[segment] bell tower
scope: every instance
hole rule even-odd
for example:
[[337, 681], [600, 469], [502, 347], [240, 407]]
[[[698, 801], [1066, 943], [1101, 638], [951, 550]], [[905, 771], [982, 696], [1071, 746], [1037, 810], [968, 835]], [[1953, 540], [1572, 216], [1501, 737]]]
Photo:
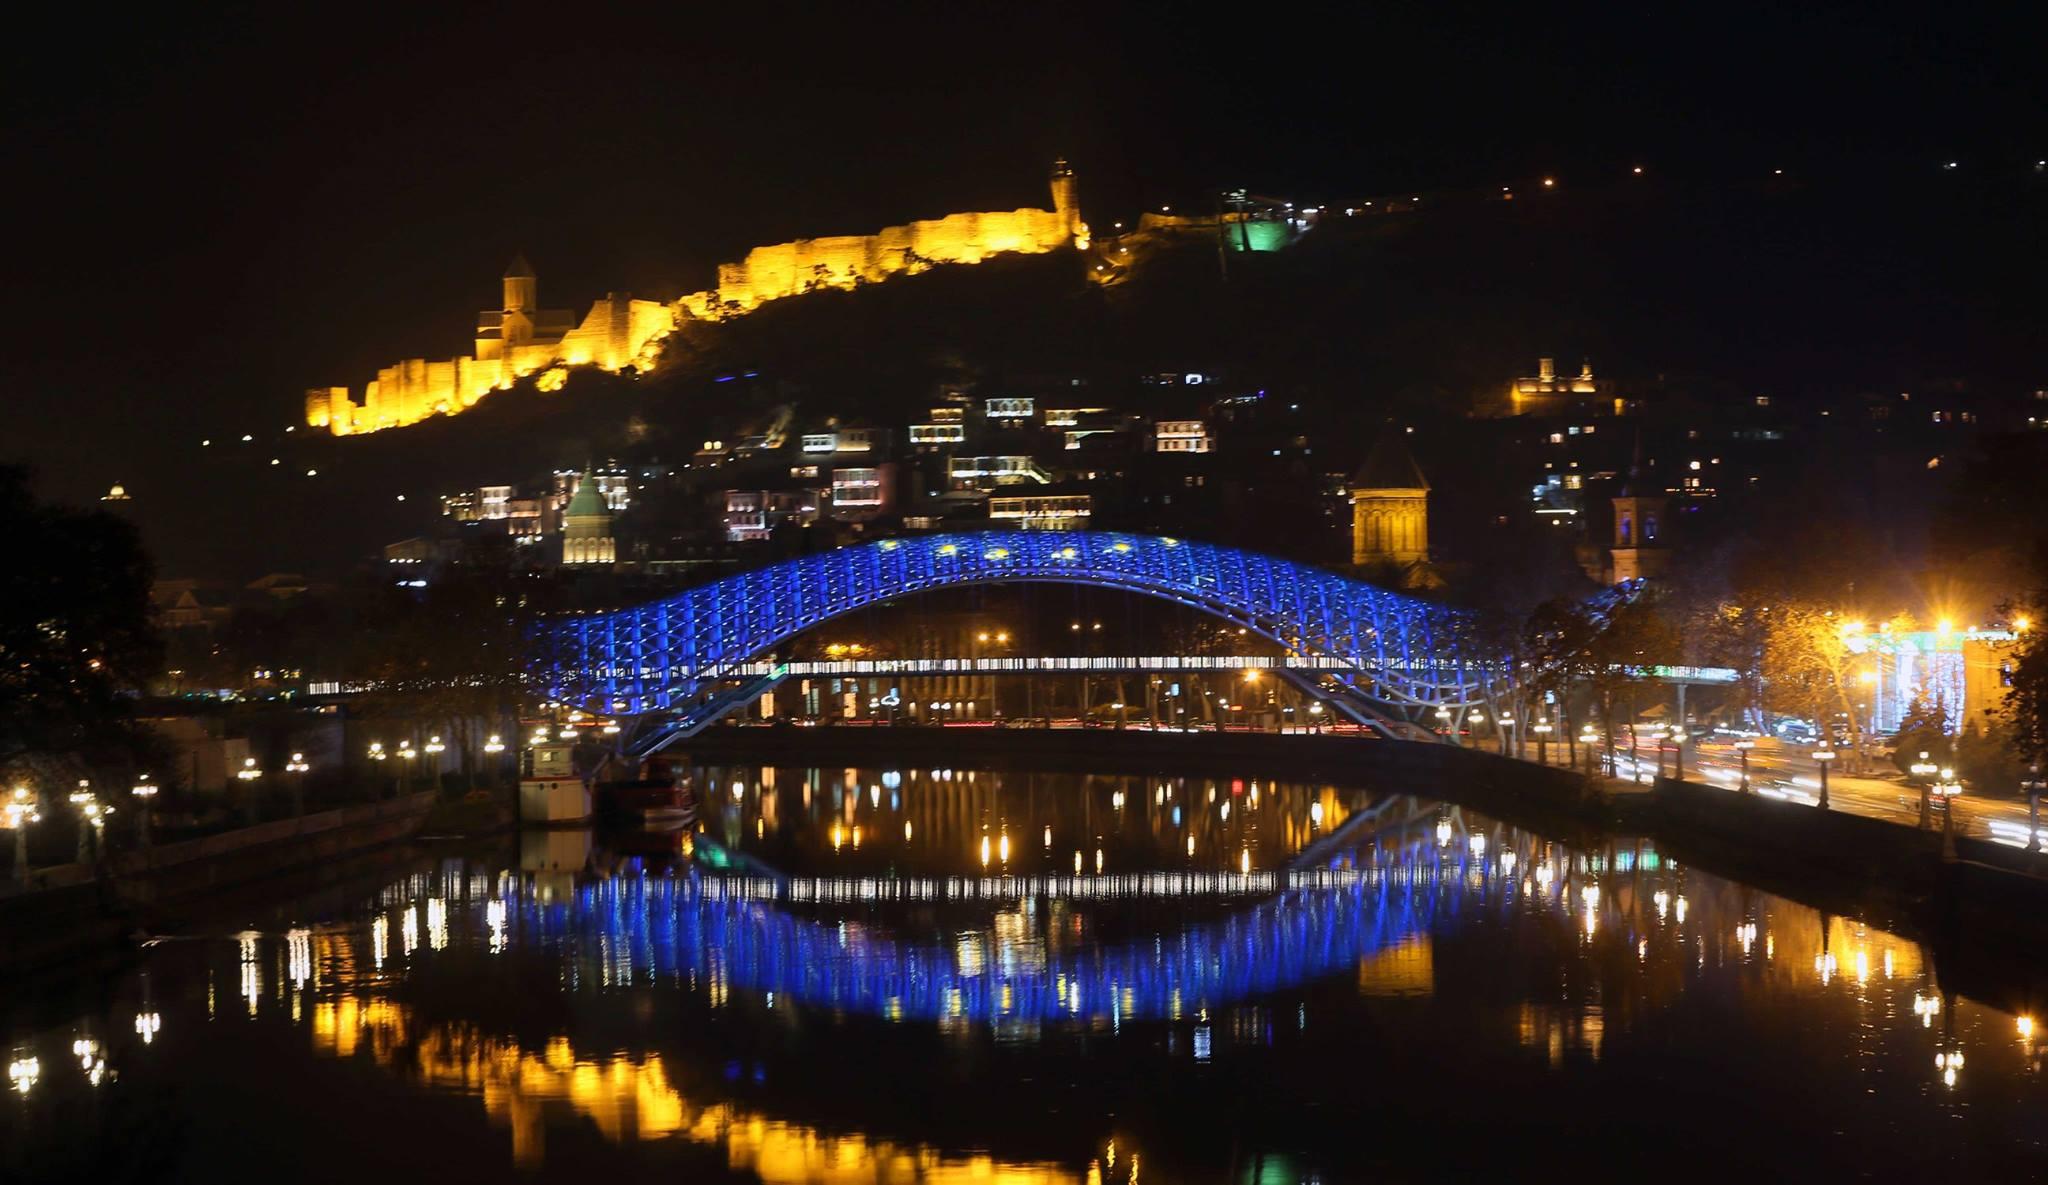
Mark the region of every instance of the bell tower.
[[502, 278], [503, 290], [503, 308], [506, 313], [519, 312], [531, 315], [537, 310], [537, 277], [522, 252], [512, 260]]
[[1610, 574], [1612, 583], [1659, 577], [1665, 570], [1670, 558], [1662, 539], [1667, 499], [1662, 493], [1653, 491], [1644, 478], [1639, 439], [1627, 481], [1613, 498], [1613, 541]]
[[1087, 232], [1081, 218], [1075, 191], [1075, 177], [1073, 169], [1063, 157], [1054, 161], [1050, 176], [1050, 186], [1053, 211], [1058, 215], [1064, 235], [1080, 245]]
[[1430, 487], [1406, 446], [1404, 431], [1389, 425], [1374, 444], [1366, 460], [1350, 481], [1353, 515], [1352, 564], [1363, 566], [1393, 566], [1412, 570], [1428, 560], [1427, 498]]

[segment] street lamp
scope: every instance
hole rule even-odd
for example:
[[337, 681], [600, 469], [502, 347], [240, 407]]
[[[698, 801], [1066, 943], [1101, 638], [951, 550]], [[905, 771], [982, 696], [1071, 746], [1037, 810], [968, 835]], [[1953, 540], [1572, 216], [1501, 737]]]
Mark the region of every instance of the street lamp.
[[302, 752], [294, 752], [284, 768], [291, 776], [295, 817], [302, 817], [304, 813], [303, 789], [304, 775], [311, 769]]
[[89, 806], [94, 805], [94, 798], [87, 780], [81, 779], [66, 798], [79, 814], [76, 850], [76, 861], [81, 864], [89, 863], [90, 859], [91, 830], [87, 812]]
[[1954, 828], [1955, 800], [1961, 793], [1963, 788], [1952, 768], [1944, 767], [1939, 772], [1940, 781], [1932, 788], [1943, 799], [1943, 855], [1945, 859], [1954, 858]]
[[115, 808], [92, 799], [83, 805], [84, 821], [90, 826], [94, 853], [99, 856], [104, 856], [104, 831], [107, 817], [116, 812]]
[[152, 801], [159, 791], [159, 787], [152, 782], [149, 774], [145, 773], [138, 778], [136, 783], [131, 789], [131, 795], [140, 800], [138, 825], [141, 845], [146, 851], [151, 845], [151, 830]]
[[1830, 748], [1823, 748], [1814, 751], [1812, 755], [1820, 770], [1820, 783], [1818, 805], [1821, 810], [1830, 809], [1828, 767], [1837, 754]]
[[1458, 743], [1455, 731], [1451, 726], [1452, 714], [1450, 708], [1439, 706], [1434, 713], [1446, 735], [1453, 739], [1454, 745]]
[[41, 820], [34, 792], [28, 786], [16, 786], [0, 814], [6, 827], [14, 833], [14, 872], [17, 883], [26, 886], [29, 870], [26, 827]]
[[1578, 736], [1579, 743], [1587, 749], [1587, 772], [1589, 776], [1595, 772], [1597, 757], [1596, 745], [1599, 737], [1592, 724], [1589, 720], [1582, 728]]
[[236, 777], [244, 783], [246, 788], [245, 810], [248, 823], [253, 826], [258, 820], [258, 809], [254, 783], [263, 776], [254, 757], [247, 757], [241, 770], [237, 771]]
[[403, 770], [404, 786], [404, 791], [410, 791], [413, 784], [413, 762], [420, 755], [408, 738], [400, 742], [398, 756], [404, 760]]
[[490, 734], [483, 748], [484, 753], [495, 755], [504, 752], [506, 747], [499, 734]]
[[1690, 738], [1683, 725], [1676, 726], [1671, 735], [1674, 747], [1674, 777], [1681, 782], [1684, 778], [1684, 744]]
[[1545, 718], [1540, 718], [1530, 729], [1537, 735], [1539, 751], [1539, 764], [1547, 765], [1547, 743], [1548, 735], [1553, 731], [1553, 727]]
[[2029, 775], [2023, 785], [2028, 797], [2029, 823], [2029, 836], [2028, 851], [2039, 851], [2039, 809], [2041, 792], [2048, 787], [2041, 778], [2042, 770], [2038, 762], [2029, 765]]
[[1756, 743], [1753, 739], [1745, 737], [1736, 741], [1734, 745], [1739, 755], [1741, 770], [1740, 791], [1744, 793], [1751, 793], [1751, 788], [1749, 768], [1749, 752], [1754, 749]]
[[1931, 762], [1929, 752], [1921, 751], [1918, 756], [1918, 760], [1909, 767], [1909, 771], [1920, 788], [1920, 816], [1918, 825], [1922, 828], [1928, 828], [1932, 826], [1931, 803], [1932, 786], [1939, 769], [1935, 763]]
[[1312, 729], [1315, 734], [1320, 735], [1323, 715], [1323, 705], [1321, 701], [1314, 701], [1309, 705], [1308, 710], [1313, 719], [1312, 724]]

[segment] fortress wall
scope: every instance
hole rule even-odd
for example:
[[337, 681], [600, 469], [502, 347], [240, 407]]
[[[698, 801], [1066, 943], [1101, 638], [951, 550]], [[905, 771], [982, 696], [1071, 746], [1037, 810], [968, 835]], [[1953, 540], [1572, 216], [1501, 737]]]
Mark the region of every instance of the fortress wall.
[[[386, 367], [365, 388], [362, 404], [351, 403], [346, 388], [316, 389], [306, 396], [306, 422], [344, 435], [415, 423], [433, 415], [458, 413], [520, 377], [561, 365], [594, 365], [610, 371], [654, 364], [660, 343], [684, 317], [714, 321], [748, 312], [766, 302], [821, 288], [843, 289], [922, 271], [936, 264], [976, 263], [999, 253], [1046, 253], [1072, 244], [1085, 246], [1086, 229], [1072, 204], [1071, 174], [1061, 173], [1053, 181], [1056, 209], [963, 213], [886, 228], [874, 234], [804, 239], [753, 248], [740, 262], [720, 265], [715, 289], [686, 295], [672, 303], [635, 300], [614, 293], [594, 303], [580, 322], [555, 326], [546, 312], [543, 339], [561, 331], [561, 340], [507, 346], [499, 339], [477, 338], [478, 354], [438, 362], [414, 357]], [[507, 313], [514, 340], [523, 314]]]
[[660, 301], [642, 300], [630, 300], [629, 305], [628, 326], [626, 338], [627, 350], [620, 364], [629, 363], [644, 370], [651, 367], [658, 358], [660, 342], [675, 330], [677, 314], [674, 308]]
[[1057, 211], [1022, 209], [1004, 212], [964, 213], [887, 228], [875, 234], [807, 239], [753, 248], [740, 262], [720, 265], [716, 292], [689, 296], [677, 303], [696, 317], [751, 310], [762, 303], [819, 288], [850, 288], [857, 282], [878, 282], [898, 274], [912, 274], [934, 264], [975, 263], [1001, 253], [1042, 253], [1063, 247], [1073, 239], [1068, 216]]

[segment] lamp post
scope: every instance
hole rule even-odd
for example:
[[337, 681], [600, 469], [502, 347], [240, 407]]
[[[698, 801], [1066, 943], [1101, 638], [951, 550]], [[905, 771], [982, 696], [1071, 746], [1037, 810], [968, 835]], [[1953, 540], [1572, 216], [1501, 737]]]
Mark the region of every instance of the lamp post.
[[1940, 780], [1934, 788], [1935, 793], [1939, 794], [1943, 801], [1942, 853], [1944, 860], [1955, 859], [1954, 832], [1955, 801], [1963, 789], [1952, 768], [1945, 767], [1940, 770]]
[[439, 755], [446, 749], [439, 734], [431, 735], [423, 750], [427, 754], [431, 755], [432, 760], [423, 764], [423, 768], [429, 772], [430, 787], [438, 793], [441, 787], [441, 759]]
[[284, 768], [290, 776], [293, 796], [294, 817], [303, 817], [304, 813], [303, 787], [306, 773], [311, 769], [302, 752], [294, 752]]
[[1308, 710], [1312, 718], [1311, 728], [1314, 734], [1320, 735], [1322, 730], [1323, 710], [1323, 705], [1321, 701], [1314, 701], [1309, 705]]
[[17, 884], [25, 886], [28, 882], [29, 872], [27, 841], [27, 825], [41, 821], [34, 793], [28, 786], [16, 786], [0, 814], [0, 821], [14, 833], [14, 874]]
[[398, 756], [403, 760], [402, 769], [403, 781], [402, 794], [412, 792], [414, 763], [418, 756], [418, 752], [413, 746], [411, 740], [407, 739], [400, 742]]
[[88, 780], [81, 779], [67, 798], [78, 813], [78, 825], [75, 860], [81, 864], [90, 863], [91, 828], [87, 813], [88, 806], [94, 803]]
[[1473, 708], [1468, 714], [1467, 719], [1473, 739], [1473, 747], [1477, 749], [1479, 742], [1477, 731], [1478, 726], [1486, 721], [1485, 713]]
[[153, 783], [149, 774], [145, 773], [138, 778], [136, 783], [131, 789], [131, 795], [139, 800], [138, 812], [139, 816], [138, 822], [140, 845], [146, 851], [151, 845], [151, 823], [153, 799], [159, 792], [159, 787]]
[[1638, 728], [1632, 719], [1629, 726], [1631, 777], [1634, 782], [1640, 784], [1639, 740]]
[[[374, 741], [369, 744], [367, 755], [371, 761], [381, 763], [389, 759], [382, 742]], [[379, 779], [376, 797], [381, 799], [381, 779]]]
[[1436, 709], [1434, 714], [1439, 721], [1448, 739], [1452, 740], [1454, 744], [1459, 744], [1457, 734], [1451, 723], [1453, 715], [1448, 707], [1441, 706]]
[[1553, 731], [1553, 727], [1547, 719], [1541, 718], [1530, 728], [1536, 734], [1539, 751], [1539, 764], [1547, 765], [1547, 743], [1548, 735]]
[[483, 747], [483, 752], [492, 759], [489, 763], [490, 776], [489, 781], [491, 786], [496, 787], [499, 782], [499, 770], [503, 760], [498, 756], [505, 752], [507, 747], [499, 734], [494, 733], [489, 735]]
[[86, 811], [92, 830], [93, 845], [96, 858], [103, 859], [105, 854], [105, 841], [104, 836], [107, 818], [117, 810], [113, 806], [100, 803], [96, 799], [87, 805]]
[[2028, 848], [2030, 852], [2039, 851], [2039, 814], [2040, 796], [2043, 789], [2048, 787], [2041, 778], [2042, 768], [2038, 762], [2030, 764], [2028, 777], [2024, 784], [2028, 799], [2029, 827], [2029, 837]]
[[1823, 748], [1814, 751], [1812, 755], [1819, 766], [1820, 774], [1820, 783], [1818, 805], [1821, 810], [1829, 810], [1829, 780], [1828, 767], [1837, 754], [1830, 748]]
[[1929, 752], [1921, 751], [1916, 762], [1909, 767], [1909, 771], [1920, 787], [1920, 806], [1918, 827], [1925, 829], [1932, 826], [1931, 799], [1932, 785], [1940, 768], [1929, 759]]
[[236, 773], [236, 777], [245, 784], [245, 810], [248, 823], [253, 826], [259, 819], [255, 784], [263, 775], [254, 757], [246, 757], [244, 763], [244, 767]]
[[1681, 781], [1684, 779], [1684, 746], [1690, 735], [1681, 724], [1674, 729], [1671, 737], [1674, 747], [1674, 778]]
[[1583, 727], [1578, 737], [1579, 742], [1587, 749], [1587, 772], [1589, 776], [1595, 773], [1597, 760], [1596, 745], [1599, 738], [1590, 720]]
[[1751, 792], [1749, 765], [1749, 753], [1755, 746], [1755, 740], [1746, 737], [1736, 741], [1734, 745], [1739, 755], [1741, 771], [1740, 784], [1740, 791], [1745, 794]]

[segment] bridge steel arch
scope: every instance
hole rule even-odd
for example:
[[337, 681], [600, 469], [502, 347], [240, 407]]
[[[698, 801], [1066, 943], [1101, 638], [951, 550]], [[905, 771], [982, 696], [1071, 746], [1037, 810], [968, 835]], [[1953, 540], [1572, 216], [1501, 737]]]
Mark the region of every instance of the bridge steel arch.
[[732, 576], [631, 609], [558, 618], [542, 624], [535, 639], [535, 681], [549, 699], [590, 710], [622, 714], [655, 713], [677, 708], [800, 632], [880, 602], [950, 587], [993, 583], [1050, 582], [1129, 590], [1195, 608], [1273, 640], [1292, 654], [1338, 659], [1337, 677], [1351, 694], [1398, 718], [1481, 702], [1502, 671], [1499, 661], [1483, 656], [1473, 643], [1471, 615], [1286, 559], [1164, 536], [1103, 532], [987, 531], [887, 539], [793, 559]]

